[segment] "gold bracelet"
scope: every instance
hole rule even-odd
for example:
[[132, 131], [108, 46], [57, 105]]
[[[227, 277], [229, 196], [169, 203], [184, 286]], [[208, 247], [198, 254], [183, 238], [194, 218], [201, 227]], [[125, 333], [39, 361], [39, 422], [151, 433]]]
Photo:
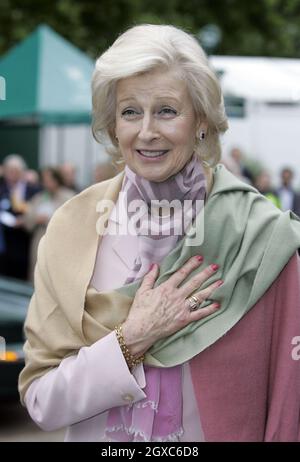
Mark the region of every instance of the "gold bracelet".
[[122, 331], [122, 325], [119, 325], [115, 327], [116, 336], [119, 343], [120, 347], [129, 369], [131, 369], [139, 364], [144, 361], [145, 357], [143, 355], [137, 358], [132, 355], [129, 350], [125, 342]]

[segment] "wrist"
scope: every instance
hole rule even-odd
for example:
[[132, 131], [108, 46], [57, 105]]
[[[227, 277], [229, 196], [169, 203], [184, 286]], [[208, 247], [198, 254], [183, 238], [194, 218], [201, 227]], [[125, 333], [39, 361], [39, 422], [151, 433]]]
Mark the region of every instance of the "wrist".
[[142, 355], [149, 349], [151, 345], [150, 345], [144, 341], [138, 339], [138, 335], [136, 331], [136, 329], [132, 329], [130, 325], [130, 324], [125, 321], [122, 325], [122, 331], [124, 340], [130, 352], [133, 356], [137, 356], [137, 357]]
[[125, 360], [130, 370], [134, 368], [136, 366], [144, 361], [144, 357], [143, 353], [134, 354], [132, 350], [128, 346], [125, 340], [123, 333], [123, 325], [119, 325], [115, 327], [115, 331], [118, 342]]

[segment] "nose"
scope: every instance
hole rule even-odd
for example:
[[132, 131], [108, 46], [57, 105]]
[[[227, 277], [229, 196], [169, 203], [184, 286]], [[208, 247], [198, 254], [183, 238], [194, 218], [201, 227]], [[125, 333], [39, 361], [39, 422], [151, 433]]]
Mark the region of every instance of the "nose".
[[156, 122], [151, 114], [144, 114], [144, 117], [142, 118], [141, 125], [138, 136], [139, 139], [145, 142], [150, 141], [155, 138], [159, 138], [159, 134], [156, 125], [155, 121]]

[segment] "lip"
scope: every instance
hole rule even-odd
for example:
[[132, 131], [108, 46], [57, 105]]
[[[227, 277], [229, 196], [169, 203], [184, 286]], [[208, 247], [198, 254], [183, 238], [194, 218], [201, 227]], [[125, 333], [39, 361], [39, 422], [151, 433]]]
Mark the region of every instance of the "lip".
[[135, 150], [135, 151], [142, 160], [146, 162], [152, 162], [150, 163], [157, 162], [158, 162], [165, 158], [166, 156], [170, 151], [170, 150], [161, 149], [153, 150], [145, 149], [145, 151], [166, 151], [163, 155], [156, 157], [146, 157], [142, 155], [139, 151], [142, 151], [140, 150]]

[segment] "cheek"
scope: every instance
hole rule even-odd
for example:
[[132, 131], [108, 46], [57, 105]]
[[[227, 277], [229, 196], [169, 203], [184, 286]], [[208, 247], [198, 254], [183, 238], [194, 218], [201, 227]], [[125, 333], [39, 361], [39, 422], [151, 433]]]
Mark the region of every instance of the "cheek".
[[165, 135], [171, 139], [175, 146], [177, 145], [181, 145], [190, 144], [192, 139], [193, 139], [193, 132], [194, 134], [193, 128], [190, 123], [186, 121], [182, 121], [180, 122], [164, 131]]
[[124, 145], [128, 145], [134, 138], [136, 134], [136, 130], [132, 124], [127, 124], [123, 122], [116, 125], [116, 132], [119, 139], [119, 142]]

